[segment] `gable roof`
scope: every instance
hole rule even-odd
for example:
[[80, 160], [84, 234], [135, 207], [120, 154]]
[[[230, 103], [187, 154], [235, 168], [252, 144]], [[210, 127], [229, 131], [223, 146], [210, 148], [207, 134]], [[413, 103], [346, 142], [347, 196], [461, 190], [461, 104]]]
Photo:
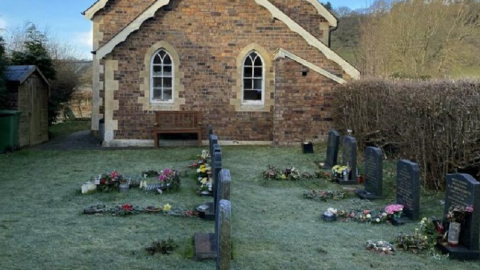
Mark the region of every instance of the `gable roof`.
[[317, 9], [318, 13], [328, 21], [331, 27], [336, 28], [338, 27], [338, 21], [336, 17], [317, 0], [307, 0], [305, 1], [309, 2]]
[[[312, 4], [317, 10], [319, 14], [320, 15], [326, 19], [333, 28], [336, 28], [338, 25], [338, 21], [336, 17], [317, 0], [304, 0]], [[82, 13], [87, 19], [91, 20], [96, 13], [105, 7], [109, 0], [98, 0], [95, 2], [88, 8], [83, 12]]]
[[[303, 37], [308, 44], [316, 48], [320, 51], [330, 60], [341, 66], [344, 71], [353, 79], [360, 79], [360, 73], [357, 69], [316, 38], [310, 33], [275, 6], [267, 0], [255, 0], [256, 3], [265, 8], [271, 13], [273, 17], [285, 23], [289, 29]], [[94, 52], [99, 60], [112, 52], [117, 45], [125, 41], [131, 33], [137, 31], [146, 20], [155, 16], [155, 13], [161, 8], [169, 4], [170, 0], [157, 0], [127, 26], [111, 39], [96, 51]]]
[[35, 72], [37, 72], [47, 85], [50, 85], [48, 81], [42, 73], [36, 66], [32, 65], [18, 65], [16, 66], [7, 66], [5, 72], [5, 74], [7, 81], [14, 82], [19, 82], [17, 83], [22, 84]]
[[82, 13], [87, 19], [91, 20], [97, 12], [105, 7], [109, 0], [98, 0], [94, 3], [87, 9], [83, 12]]

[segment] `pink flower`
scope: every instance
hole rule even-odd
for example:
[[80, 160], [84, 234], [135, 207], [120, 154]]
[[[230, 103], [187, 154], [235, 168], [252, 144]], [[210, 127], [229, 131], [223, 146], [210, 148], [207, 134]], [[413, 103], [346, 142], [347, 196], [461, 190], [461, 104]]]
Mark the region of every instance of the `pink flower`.
[[163, 182], [167, 179], [167, 176], [163, 174], [159, 176], [159, 180]]
[[385, 208], [386, 213], [391, 215], [396, 213], [399, 212], [403, 211], [404, 207], [403, 205], [390, 205]]
[[474, 209], [473, 210], [473, 206], [469, 206], [465, 208], [465, 211], [469, 213], [473, 213]]
[[115, 179], [118, 178], [119, 175], [117, 171], [115, 170], [111, 173], [111, 177]]
[[164, 169], [163, 173], [166, 175], [170, 175], [171, 174], [171, 170], [167, 168], [165, 169]]

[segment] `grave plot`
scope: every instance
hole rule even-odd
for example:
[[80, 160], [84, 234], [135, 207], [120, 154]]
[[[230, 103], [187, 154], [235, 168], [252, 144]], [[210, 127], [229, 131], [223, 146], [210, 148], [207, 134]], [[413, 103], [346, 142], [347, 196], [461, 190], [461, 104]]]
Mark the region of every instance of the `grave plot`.
[[195, 260], [206, 260], [215, 259], [217, 256], [217, 250], [219, 247], [217, 243], [221, 243], [218, 239], [220, 233], [222, 229], [220, 226], [220, 221], [222, 220], [219, 215], [221, 215], [221, 206], [220, 202], [230, 200], [230, 192], [231, 178], [229, 170], [222, 170], [219, 174], [218, 189], [217, 198], [215, 201], [216, 205], [214, 214], [215, 226], [215, 233], [196, 233], [194, 236], [194, 256]]
[[420, 169], [418, 164], [405, 160], [400, 160], [397, 165], [397, 178], [396, 182], [397, 186], [396, 197], [396, 202], [399, 206], [403, 206], [403, 210], [394, 212], [401, 212], [402, 216], [396, 216], [392, 219], [392, 223], [397, 226], [420, 219], [419, 218], [420, 210]]
[[444, 227], [448, 232], [448, 239], [442, 239], [438, 241], [438, 246], [443, 253], [448, 254], [451, 259], [466, 260], [476, 260], [480, 259], [479, 242], [480, 210], [480, 183], [470, 175], [466, 174], [453, 174], [447, 176], [447, 186], [445, 200], [445, 214]]
[[367, 147], [365, 155], [365, 189], [360, 191], [360, 189], [356, 192], [359, 197], [363, 199], [374, 200], [381, 199], [383, 196], [383, 154], [381, 149], [373, 147]]
[[357, 142], [355, 138], [350, 136], [345, 136], [343, 139], [343, 143], [342, 145], [343, 149], [342, 154], [343, 164], [341, 165], [334, 166], [332, 170], [337, 183], [341, 185], [355, 185], [359, 183], [357, 179], [358, 175], [357, 162]]

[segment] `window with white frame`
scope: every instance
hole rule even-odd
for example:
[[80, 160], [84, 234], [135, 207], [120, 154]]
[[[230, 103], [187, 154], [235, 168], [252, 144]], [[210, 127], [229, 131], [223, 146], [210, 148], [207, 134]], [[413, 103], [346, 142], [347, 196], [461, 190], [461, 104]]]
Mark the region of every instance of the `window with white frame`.
[[162, 103], [169, 103], [173, 102], [174, 86], [174, 64], [171, 56], [166, 50], [162, 49], [155, 53], [152, 59], [151, 70], [151, 94], [150, 96], [151, 102]]
[[260, 55], [256, 52], [252, 50], [246, 57], [244, 61], [243, 70], [243, 83], [242, 87], [243, 97], [243, 103], [248, 104], [263, 104], [264, 100], [264, 64], [262, 59]]

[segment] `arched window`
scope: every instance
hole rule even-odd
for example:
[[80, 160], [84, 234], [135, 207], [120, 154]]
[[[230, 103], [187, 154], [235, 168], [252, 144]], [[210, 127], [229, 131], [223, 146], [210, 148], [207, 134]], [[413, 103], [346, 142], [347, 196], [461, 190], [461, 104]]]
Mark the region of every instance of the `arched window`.
[[170, 55], [166, 50], [162, 49], [155, 53], [152, 58], [151, 69], [151, 92], [150, 96], [151, 102], [156, 103], [169, 103], [173, 102], [174, 92], [174, 64]]
[[242, 87], [243, 97], [243, 103], [250, 104], [263, 104], [264, 100], [264, 63], [262, 59], [258, 53], [252, 50], [246, 57], [244, 61], [243, 70], [243, 83]]

